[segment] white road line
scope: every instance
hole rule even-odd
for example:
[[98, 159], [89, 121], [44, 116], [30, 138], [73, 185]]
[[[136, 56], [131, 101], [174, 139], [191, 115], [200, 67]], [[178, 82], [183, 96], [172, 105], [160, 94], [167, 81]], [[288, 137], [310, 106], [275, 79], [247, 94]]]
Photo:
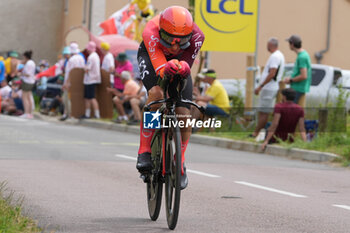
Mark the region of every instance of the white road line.
[[277, 193], [294, 197], [303, 198], [307, 198], [307, 196], [303, 195], [296, 194], [289, 192], [284, 191], [276, 189], [263, 186], [246, 182], [242, 181], [235, 181], [235, 183], [245, 185], [251, 187], [260, 189], [268, 191]]
[[188, 169], [187, 168], [187, 172], [195, 174], [204, 176], [214, 178], [220, 178], [221, 176], [211, 174], [207, 173], [194, 170]]
[[334, 205], [336, 204], [332, 205], [332, 206], [345, 209], [348, 210], [350, 210], [350, 206], [344, 205]]
[[[188, 172], [191, 173], [195, 174], [209, 177], [214, 178], [220, 178], [220, 176], [215, 175], [207, 173], [194, 170], [187, 169]], [[120, 158], [129, 159], [127, 160], [132, 160], [136, 161], [137, 159], [134, 157], [121, 154], [116, 154], [115, 156]]]
[[137, 159], [137, 158], [130, 156], [120, 154], [116, 154], [115, 156], [121, 158], [132, 160], [136, 161]]

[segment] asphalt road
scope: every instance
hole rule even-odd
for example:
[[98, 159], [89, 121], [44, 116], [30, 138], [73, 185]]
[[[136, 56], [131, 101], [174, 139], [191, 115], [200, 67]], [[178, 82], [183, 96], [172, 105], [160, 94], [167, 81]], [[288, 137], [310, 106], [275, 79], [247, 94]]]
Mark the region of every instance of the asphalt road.
[[[37, 220], [41, 227], [59, 232], [168, 232], [163, 206], [159, 218], [155, 223], [148, 218], [145, 186], [139, 178], [135, 166], [135, 162], [139, 139], [137, 135], [36, 120], [28, 120], [0, 115], [0, 181], [7, 181], [8, 188], [25, 197], [24, 205], [26, 213]], [[186, 163], [188, 168], [189, 186], [182, 193], [180, 215], [176, 232], [274, 232], [278, 233], [309, 232], [350, 232], [350, 170], [325, 164], [319, 164], [293, 160], [261, 154], [250, 153], [194, 144], [189, 144]]]

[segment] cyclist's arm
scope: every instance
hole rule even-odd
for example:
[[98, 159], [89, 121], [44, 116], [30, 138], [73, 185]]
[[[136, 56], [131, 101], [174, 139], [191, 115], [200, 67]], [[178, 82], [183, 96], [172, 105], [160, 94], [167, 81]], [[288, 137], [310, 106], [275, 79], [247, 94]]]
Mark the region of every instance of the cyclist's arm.
[[157, 75], [163, 77], [164, 73], [164, 69], [165, 65], [167, 62], [166, 58], [161, 48], [159, 33], [159, 28], [157, 22], [159, 22], [159, 16], [155, 16], [152, 20], [148, 22], [142, 34], [143, 40], [148, 53], [152, 64], [155, 71]]

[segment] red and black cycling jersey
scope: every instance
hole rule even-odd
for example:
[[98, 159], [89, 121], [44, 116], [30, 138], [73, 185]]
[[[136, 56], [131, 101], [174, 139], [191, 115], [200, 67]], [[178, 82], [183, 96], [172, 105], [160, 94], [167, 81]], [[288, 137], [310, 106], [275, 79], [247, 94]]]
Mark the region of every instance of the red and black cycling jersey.
[[163, 77], [164, 67], [168, 60], [175, 59], [186, 61], [189, 65], [191, 67], [203, 43], [204, 39], [204, 34], [194, 22], [193, 25], [192, 37], [190, 41], [190, 46], [184, 50], [180, 50], [180, 54], [174, 55], [169, 53], [166, 47], [160, 44], [159, 27], [159, 20], [160, 16], [158, 15], [148, 22], [146, 25], [142, 35], [144, 44], [146, 48], [155, 72], [159, 76]]

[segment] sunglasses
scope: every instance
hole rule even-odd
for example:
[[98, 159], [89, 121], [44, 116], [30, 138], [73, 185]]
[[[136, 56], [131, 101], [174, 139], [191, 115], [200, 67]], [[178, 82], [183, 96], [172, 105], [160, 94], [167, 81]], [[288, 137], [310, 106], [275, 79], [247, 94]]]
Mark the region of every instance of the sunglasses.
[[185, 49], [189, 47], [190, 46], [190, 42], [192, 35], [192, 33], [188, 35], [184, 36], [174, 36], [161, 29], [159, 33], [160, 35], [160, 40], [161, 44], [167, 48], [169, 48], [173, 45], [177, 43], [180, 47], [181, 49]]

